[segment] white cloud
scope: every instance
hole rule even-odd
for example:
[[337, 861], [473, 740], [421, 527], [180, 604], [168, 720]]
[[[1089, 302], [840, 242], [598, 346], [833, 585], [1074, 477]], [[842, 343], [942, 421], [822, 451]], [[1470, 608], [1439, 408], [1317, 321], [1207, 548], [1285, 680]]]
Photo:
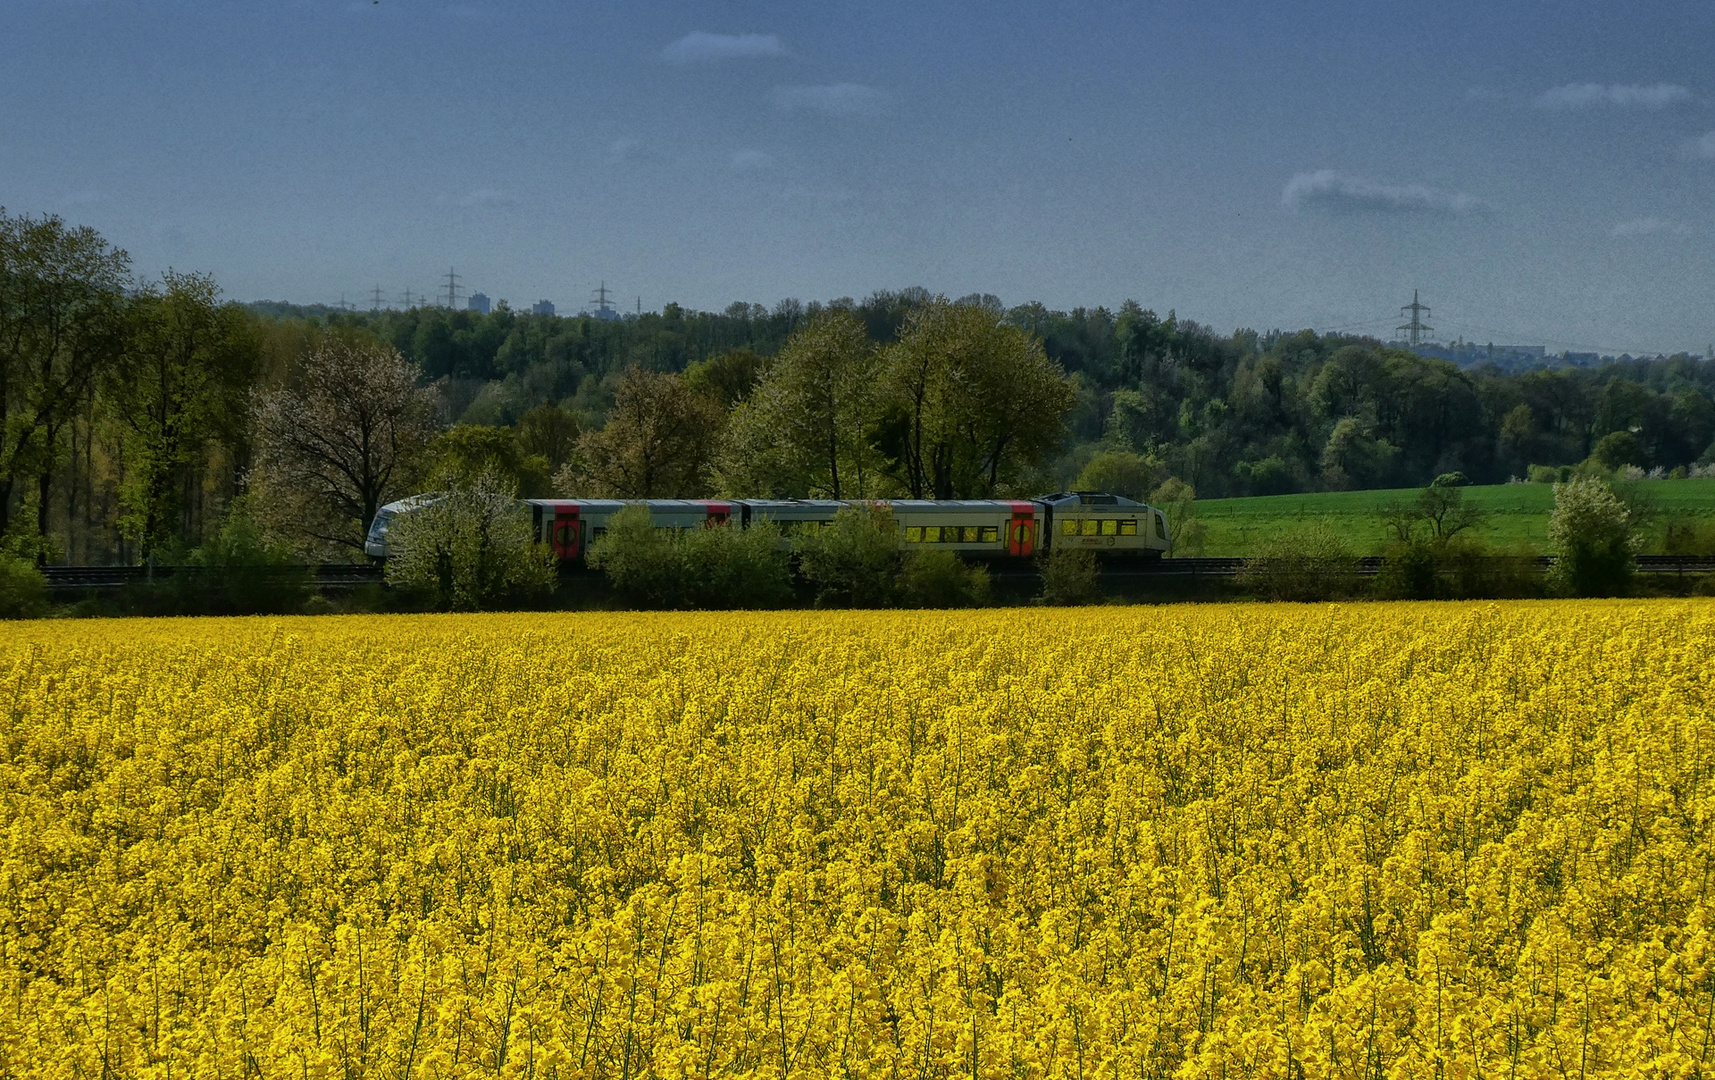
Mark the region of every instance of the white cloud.
[[1616, 238], [1626, 238], [1656, 235], [1664, 235], [1678, 237], [1691, 236], [1694, 230], [1688, 225], [1682, 222], [1661, 219], [1654, 217], [1644, 217], [1615, 224], [1610, 230], [1610, 235]]
[[1470, 214], [1487, 211], [1490, 207], [1482, 200], [1469, 194], [1444, 191], [1421, 184], [1390, 185], [1332, 170], [1321, 170], [1294, 175], [1283, 190], [1282, 203], [1294, 209], [1308, 208], [1340, 213], [1356, 212]]
[[776, 107], [784, 111], [809, 111], [838, 116], [877, 116], [885, 110], [890, 100], [884, 92], [865, 85], [849, 83], [827, 85], [787, 86], [776, 87], [772, 96]]
[[730, 160], [731, 167], [736, 171], [743, 172], [755, 172], [767, 170], [773, 165], [773, 157], [761, 151], [750, 149], [745, 149], [733, 153]]
[[1651, 85], [1636, 85], [1584, 83], [1569, 83], [1543, 92], [1533, 100], [1540, 109], [1576, 109], [1606, 106], [1629, 108], [1659, 109], [1692, 100], [1692, 94], [1687, 88], [1675, 84], [1659, 83]]
[[1715, 132], [1711, 132], [1697, 138], [1689, 140], [1682, 144], [1682, 150], [1688, 157], [1706, 159], [1715, 159]]
[[722, 34], [694, 31], [666, 46], [662, 51], [663, 60], [676, 65], [717, 62], [738, 59], [778, 57], [787, 55], [778, 35], [749, 33], [733, 34]]

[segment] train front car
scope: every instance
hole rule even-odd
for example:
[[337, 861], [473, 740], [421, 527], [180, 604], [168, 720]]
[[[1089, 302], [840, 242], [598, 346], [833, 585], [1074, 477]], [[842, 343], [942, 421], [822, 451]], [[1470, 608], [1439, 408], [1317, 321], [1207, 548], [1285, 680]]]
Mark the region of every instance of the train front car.
[[1132, 499], [1100, 492], [1061, 492], [1034, 500], [1047, 509], [1051, 548], [1089, 549], [1101, 556], [1158, 558], [1171, 550], [1171, 542], [1164, 514], [1158, 509]]
[[903, 550], [921, 550], [930, 545], [952, 551], [965, 558], [993, 559], [1034, 556], [1039, 548], [1042, 534], [1042, 508], [1028, 501], [978, 500], [894, 500], [889, 504], [900, 529], [900, 542]]
[[401, 516], [439, 501], [446, 496], [440, 493], [426, 493], [394, 501], [379, 508], [371, 522], [365, 541], [365, 551], [371, 558], [384, 559], [389, 556], [388, 535], [391, 528]]

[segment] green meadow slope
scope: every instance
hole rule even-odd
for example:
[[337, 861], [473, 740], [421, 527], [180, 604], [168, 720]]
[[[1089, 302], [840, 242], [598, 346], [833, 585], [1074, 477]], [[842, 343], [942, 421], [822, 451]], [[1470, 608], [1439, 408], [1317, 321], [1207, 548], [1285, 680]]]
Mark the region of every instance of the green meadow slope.
[[[1380, 554], [1388, 537], [1381, 515], [1390, 504], [1412, 502], [1419, 489], [1402, 489], [1301, 494], [1197, 501], [1193, 513], [1207, 528], [1202, 554], [1210, 556], [1246, 556], [1254, 553], [1270, 537], [1320, 520], [1343, 534], [1358, 554]], [[1547, 522], [1553, 507], [1553, 487], [1546, 484], [1522, 483], [1464, 488], [1467, 501], [1483, 509], [1487, 517], [1474, 534], [1499, 551], [1541, 553], [1547, 549]], [[1704, 536], [1715, 532], [1715, 479], [1642, 480], [1626, 487], [1650, 505], [1646, 550], [1657, 550], [1666, 523], [1676, 520], [1695, 525]]]

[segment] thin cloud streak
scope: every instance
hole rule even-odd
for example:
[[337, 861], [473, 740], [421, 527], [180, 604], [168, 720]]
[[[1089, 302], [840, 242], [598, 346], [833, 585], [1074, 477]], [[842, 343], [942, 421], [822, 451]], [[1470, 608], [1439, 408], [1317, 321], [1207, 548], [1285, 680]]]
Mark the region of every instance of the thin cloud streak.
[[1466, 193], [1448, 192], [1421, 184], [1387, 184], [1333, 170], [1319, 170], [1295, 175], [1287, 183], [1282, 195], [1282, 204], [1294, 210], [1310, 209], [1333, 213], [1360, 213], [1468, 215], [1486, 212], [1491, 208], [1485, 201]]
[[1544, 91], [1533, 100], [1538, 108], [1553, 110], [1568, 110], [1610, 106], [1624, 108], [1661, 109], [1692, 100], [1692, 94], [1686, 87], [1674, 84], [1660, 83], [1649, 85], [1623, 84], [1570, 83]]
[[786, 51], [778, 35], [753, 33], [725, 34], [693, 31], [663, 48], [661, 55], [666, 62], [679, 66], [735, 60], [781, 57], [786, 55]]
[[1659, 235], [1678, 237], [1688, 237], [1695, 231], [1686, 223], [1652, 217], [1644, 217], [1615, 224], [1610, 230], [1610, 236], [1617, 238], [1629, 238]]
[[1700, 137], [1686, 141], [1682, 146], [1682, 150], [1687, 157], [1699, 159], [1715, 159], [1715, 132], [1710, 132]]
[[781, 86], [774, 89], [773, 98], [776, 108], [786, 112], [809, 111], [832, 116], [855, 117], [874, 117], [885, 111], [891, 100], [886, 93], [865, 85], [850, 83], [839, 83], [828, 85]]

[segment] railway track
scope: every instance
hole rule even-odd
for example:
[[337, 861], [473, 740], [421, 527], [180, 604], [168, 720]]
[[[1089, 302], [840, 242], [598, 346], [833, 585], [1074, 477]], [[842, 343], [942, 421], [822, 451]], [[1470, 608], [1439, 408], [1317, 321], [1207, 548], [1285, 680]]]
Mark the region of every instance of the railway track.
[[[222, 571], [199, 566], [49, 566], [42, 568], [51, 592], [100, 591], [154, 583], [162, 584], [215, 578]], [[303, 580], [306, 575], [311, 586], [320, 589], [336, 589], [383, 582], [383, 567], [378, 564], [321, 564], [258, 569], [250, 572], [283, 580]]]
[[[87, 566], [51, 566], [43, 568], [51, 592], [105, 591], [150, 583], [192, 582], [219, 573], [203, 567]], [[1207, 579], [1232, 578], [1242, 572], [1247, 560], [1235, 557], [1169, 558], [1106, 563], [1102, 568], [1103, 576], [1113, 578]], [[306, 574], [311, 588], [335, 590], [383, 582], [383, 567], [378, 564], [322, 564], [284, 567], [260, 572], [301, 580]], [[1715, 556], [1645, 556], [1638, 556], [1638, 572], [1655, 575], [1668, 574], [1684, 576], [1715, 573]], [[1038, 569], [1031, 563], [994, 567], [997, 577], [1035, 577]], [[1386, 564], [1382, 557], [1366, 557], [1357, 561], [1356, 576], [1374, 576]], [[1545, 572], [1554, 564], [1551, 556], [1527, 560], [1538, 572]], [[1512, 560], [1497, 556], [1496, 562]]]

